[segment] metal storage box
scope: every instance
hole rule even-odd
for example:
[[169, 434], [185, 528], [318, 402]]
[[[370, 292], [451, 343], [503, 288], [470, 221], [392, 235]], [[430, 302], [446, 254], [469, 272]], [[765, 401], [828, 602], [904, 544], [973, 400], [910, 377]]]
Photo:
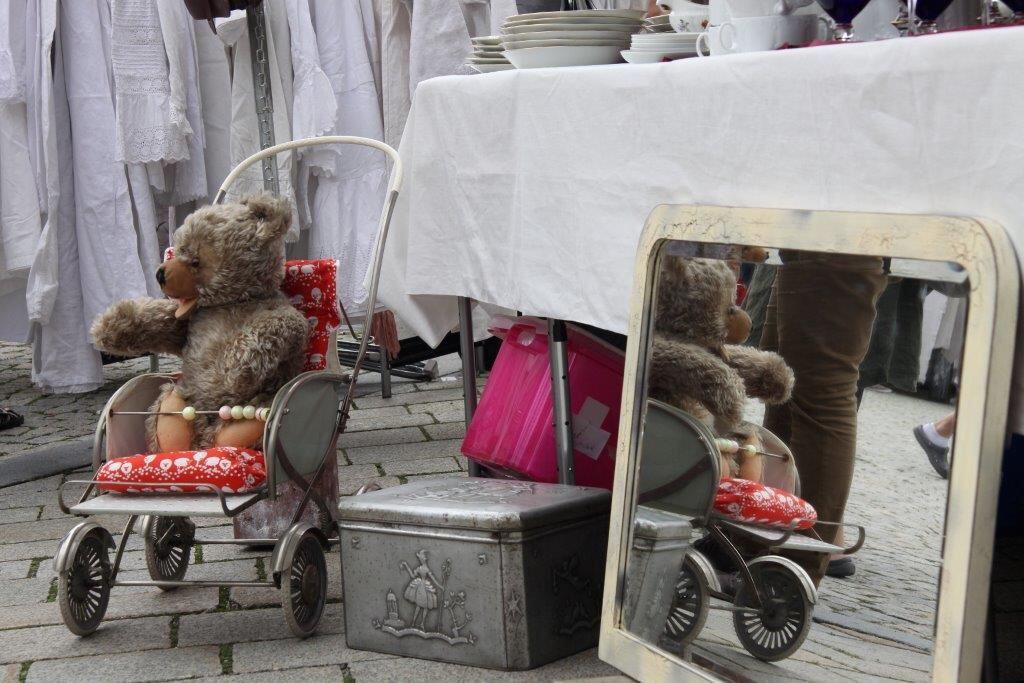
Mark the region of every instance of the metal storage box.
[[478, 478], [427, 479], [346, 499], [339, 504], [339, 515], [347, 643], [348, 647], [496, 669], [517, 670], [532, 668], [597, 645], [610, 504], [610, 492], [593, 488]]
[[691, 542], [692, 528], [688, 517], [640, 505], [635, 516], [632, 550], [629, 557], [626, 575], [626, 586], [623, 610], [623, 628], [649, 642], [659, 643], [671, 610], [678, 577]]

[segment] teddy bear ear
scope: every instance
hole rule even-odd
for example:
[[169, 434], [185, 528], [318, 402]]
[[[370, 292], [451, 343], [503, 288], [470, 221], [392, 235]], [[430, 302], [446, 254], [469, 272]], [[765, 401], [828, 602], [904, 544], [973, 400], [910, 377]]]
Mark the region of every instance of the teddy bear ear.
[[292, 217], [290, 205], [287, 199], [268, 192], [263, 192], [243, 198], [240, 203], [248, 208], [252, 219], [256, 224], [257, 236], [264, 241], [271, 241], [282, 237], [287, 233], [290, 226]]

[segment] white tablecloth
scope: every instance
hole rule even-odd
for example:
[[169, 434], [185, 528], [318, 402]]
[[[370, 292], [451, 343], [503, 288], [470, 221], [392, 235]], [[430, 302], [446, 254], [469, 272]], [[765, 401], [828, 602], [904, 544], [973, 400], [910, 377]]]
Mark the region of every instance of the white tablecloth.
[[[394, 217], [382, 281], [382, 300], [428, 342], [435, 343], [457, 322], [455, 296], [461, 295], [534, 314], [584, 322], [618, 332], [626, 330], [636, 244], [649, 211], [662, 203], [972, 215], [1000, 221], [1024, 252], [1024, 28], [1001, 28], [869, 43], [686, 60], [656, 65], [624, 65], [518, 71], [434, 79], [419, 85], [401, 146], [408, 176]], [[1013, 410], [1010, 428], [1024, 433], [1024, 410]], [[1013, 394], [1024, 397], [1024, 383], [1018, 371]]]

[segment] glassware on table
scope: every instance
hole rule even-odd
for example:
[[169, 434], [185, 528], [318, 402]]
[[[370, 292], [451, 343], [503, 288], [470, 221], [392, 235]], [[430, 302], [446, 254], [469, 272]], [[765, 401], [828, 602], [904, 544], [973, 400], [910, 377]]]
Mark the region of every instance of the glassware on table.
[[1008, 20], [1008, 22], [1020, 22], [1024, 21], [1024, 0], [1002, 0], [1005, 5], [1013, 11], [1013, 17]]
[[913, 5], [913, 11], [920, 23], [919, 31], [922, 33], [935, 33], [939, 32], [936, 22], [940, 15], [952, 4], [952, 0], [916, 0]]
[[833, 30], [833, 39], [839, 42], [850, 42], [854, 40], [854, 35], [852, 23], [855, 17], [869, 4], [870, 0], [816, 0], [822, 9], [832, 18], [835, 23]]

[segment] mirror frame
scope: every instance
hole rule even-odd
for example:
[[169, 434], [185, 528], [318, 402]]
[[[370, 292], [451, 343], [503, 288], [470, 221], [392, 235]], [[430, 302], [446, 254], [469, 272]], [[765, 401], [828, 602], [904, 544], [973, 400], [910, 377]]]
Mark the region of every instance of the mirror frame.
[[957, 431], [946, 509], [946, 531], [940, 573], [932, 661], [932, 681], [979, 680], [987, 616], [996, 509], [1014, 358], [1016, 328], [1020, 282], [1018, 260], [1012, 244], [1001, 226], [984, 218], [676, 205], [660, 205], [649, 215], [638, 246], [631, 300], [602, 613], [599, 658], [640, 681], [718, 680], [713, 674], [636, 637], [620, 627], [638, 464], [637, 447], [641, 440], [643, 399], [646, 395], [646, 363], [651, 343], [652, 296], [663, 242], [674, 240], [951, 262], [966, 269], [970, 285], [959, 393]]

